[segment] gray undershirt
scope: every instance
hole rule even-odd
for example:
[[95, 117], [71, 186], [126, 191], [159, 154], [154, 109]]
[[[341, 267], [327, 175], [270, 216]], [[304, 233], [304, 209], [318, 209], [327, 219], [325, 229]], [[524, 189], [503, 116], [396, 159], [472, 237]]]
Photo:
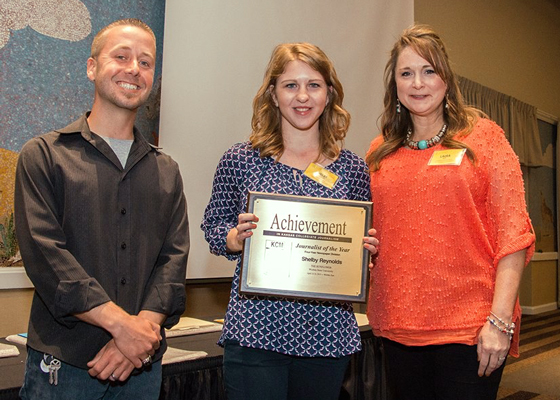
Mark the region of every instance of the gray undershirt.
[[107, 137], [101, 136], [109, 145], [112, 149], [120, 161], [123, 168], [125, 167], [126, 163], [133, 141], [133, 139], [128, 140], [124, 139], [118, 139]]

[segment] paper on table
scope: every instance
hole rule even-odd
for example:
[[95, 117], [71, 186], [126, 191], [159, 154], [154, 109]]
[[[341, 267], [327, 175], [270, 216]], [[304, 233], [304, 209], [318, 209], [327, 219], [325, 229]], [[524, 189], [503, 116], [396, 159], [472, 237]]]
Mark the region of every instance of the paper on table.
[[369, 323], [367, 315], [362, 313], [355, 313], [356, 321], [357, 319], [358, 326], [365, 326], [369, 325]]
[[182, 361], [193, 360], [206, 357], [208, 354], [203, 351], [193, 351], [178, 349], [179, 348], [168, 347], [164, 355], [162, 360], [162, 364], [167, 364], [180, 362]]
[[2, 343], [0, 343], [0, 358], [15, 356], [18, 356], [20, 353], [17, 347], [16, 346]]
[[16, 334], [10, 335], [6, 337], [6, 340], [10, 342], [15, 343], [22, 345], [26, 345], [27, 341], [27, 334], [21, 333], [23, 334]]
[[189, 317], [182, 317], [177, 325], [175, 325], [172, 329], [168, 330], [166, 328], [166, 336], [171, 337], [189, 335], [204, 333], [210, 332], [221, 331], [223, 325], [217, 323]]

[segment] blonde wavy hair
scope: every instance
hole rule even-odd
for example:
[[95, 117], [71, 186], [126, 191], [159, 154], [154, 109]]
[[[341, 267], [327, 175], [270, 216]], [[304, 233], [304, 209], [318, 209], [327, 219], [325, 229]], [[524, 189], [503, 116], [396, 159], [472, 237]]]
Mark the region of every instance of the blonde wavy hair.
[[323, 51], [316, 46], [308, 43], [285, 43], [277, 46], [274, 50], [266, 70], [262, 84], [253, 101], [252, 132], [250, 136], [250, 141], [253, 149], [259, 149], [261, 158], [270, 156], [279, 159], [284, 151], [281, 127], [281, 115], [279, 109], [275, 106], [271, 92], [275, 87], [277, 79], [284, 71], [288, 62], [297, 60], [302, 61], [321, 74], [328, 87], [328, 102], [319, 120], [320, 142], [321, 154], [333, 160], [337, 159], [350, 124], [350, 115], [342, 106], [344, 95], [343, 89], [332, 63]]
[[485, 117], [484, 113], [475, 108], [466, 106], [458, 86], [457, 78], [452, 70], [445, 46], [439, 35], [430, 27], [426, 25], [414, 25], [404, 30], [391, 51], [389, 60], [385, 68], [384, 77], [385, 92], [384, 99], [384, 109], [381, 119], [381, 131], [384, 141], [376, 150], [368, 155], [366, 161], [372, 172], [380, 169], [382, 160], [402, 147], [408, 128], [413, 125], [409, 110], [401, 104], [400, 113], [397, 113], [397, 87], [395, 77], [395, 71], [398, 59], [403, 50], [409, 47], [431, 64], [437, 75], [447, 84], [447, 91], [445, 100], [444, 119], [448, 127], [447, 132], [442, 141], [442, 145], [448, 148], [465, 148], [469, 159], [475, 164], [477, 155], [465, 144], [455, 139], [470, 134], [474, 126], [480, 117]]

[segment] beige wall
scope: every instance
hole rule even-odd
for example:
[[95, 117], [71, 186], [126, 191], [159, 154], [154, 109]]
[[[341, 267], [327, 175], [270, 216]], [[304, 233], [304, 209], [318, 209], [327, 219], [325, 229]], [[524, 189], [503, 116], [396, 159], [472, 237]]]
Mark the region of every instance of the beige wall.
[[456, 1], [440, 0], [415, 0], [415, 22], [429, 24], [441, 34], [448, 48], [449, 54], [458, 74], [535, 106], [541, 110], [560, 117], [560, 2], [556, 0], [537, 0], [533, 1], [519, 0], [460, 0]]
[[557, 261], [533, 261], [525, 270], [522, 283], [519, 292], [521, 305], [534, 313], [538, 313], [540, 307], [545, 306], [549, 306], [556, 302], [557, 294], [557, 283], [556, 279]]
[[27, 332], [28, 323], [32, 298], [33, 293], [33, 289], [2, 289], [0, 292], [0, 322], [0, 337], [4, 337], [9, 335], [23, 332]]
[[[560, 117], [560, 2], [553, 0], [526, 1], [522, 0], [462, 0], [458, 1], [436, 0], [415, 0], [415, 22], [431, 25], [443, 37], [456, 72], [460, 75], [537, 107], [541, 111]], [[557, 303], [557, 267], [555, 262], [535, 261], [526, 269], [520, 291], [520, 301], [525, 310], [537, 310], [544, 305]]]
[[191, 284], [187, 285], [187, 305], [184, 315], [197, 318], [224, 318], [231, 289], [231, 280], [222, 283], [200, 284]]

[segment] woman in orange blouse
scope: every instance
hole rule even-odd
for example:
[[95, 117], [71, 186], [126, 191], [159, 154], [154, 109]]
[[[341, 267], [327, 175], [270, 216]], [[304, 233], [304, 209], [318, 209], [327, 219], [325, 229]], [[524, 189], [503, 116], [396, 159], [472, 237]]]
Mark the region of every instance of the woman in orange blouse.
[[385, 354], [388, 389], [395, 399], [495, 399], [507, 355], [517, 356], [520, 310], [517, 294], [523, 269], [532, 256], [535, 239], [526, 209], [522, 176], [518, 160], [500, 127], [486, 118], [483, 113], [464, 104], [443, 43], [437, 33], [427, 26], [416, 25], [404, 31], [392, 50], [385, 72], [384, 112], [381, 119], [382, 134], [373, 141], [366, 160], [370, 168], [372, 199], [375, 211], [373, 224], [378, 231], [379, 251], [372, 271], [368, 315], [374, 333], [382, 339]]

